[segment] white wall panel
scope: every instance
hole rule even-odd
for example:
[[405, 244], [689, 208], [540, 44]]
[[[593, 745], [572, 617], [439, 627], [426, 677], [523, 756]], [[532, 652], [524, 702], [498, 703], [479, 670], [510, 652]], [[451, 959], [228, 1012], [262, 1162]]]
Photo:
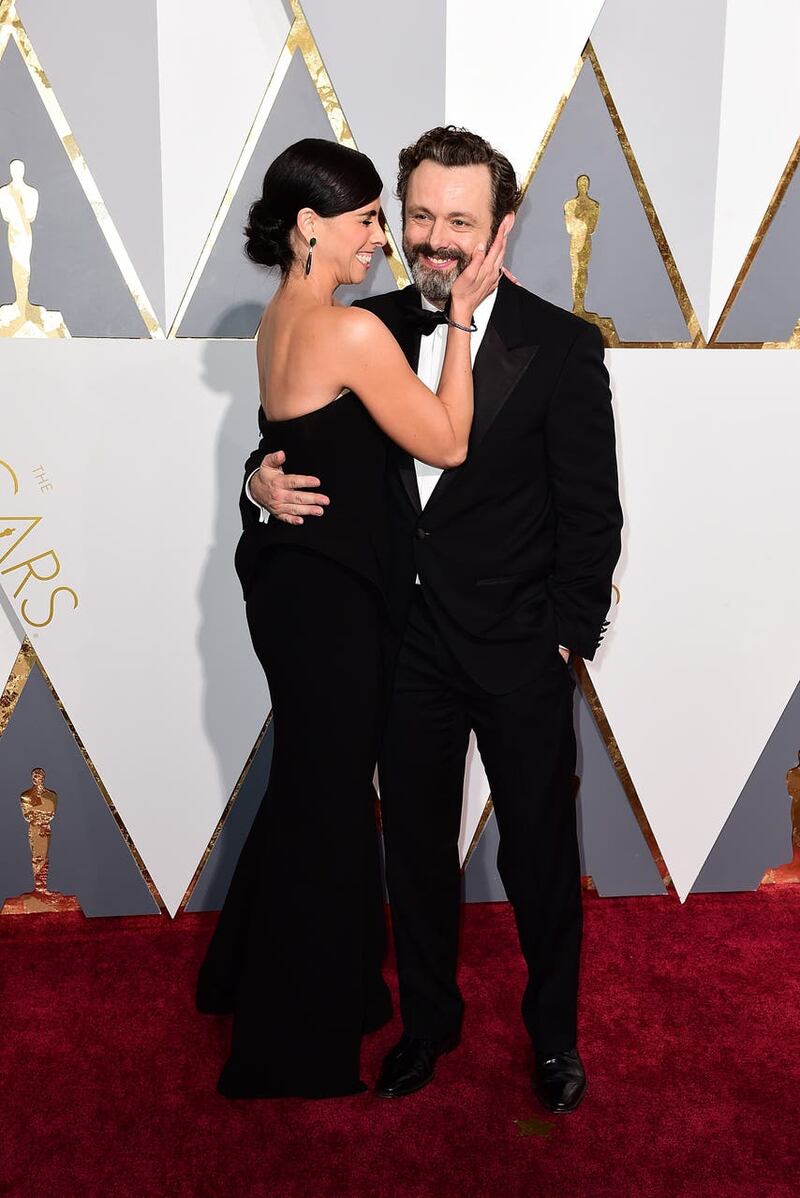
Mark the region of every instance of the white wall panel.
[[459, 844], [461, 863], [470, 847], [490, 794], [490, 789], [481, 758], [477, 748], [475, 734], [471, 733], [465, 777], [464, 798]]
[[[42, 520], [4, 561], [0, 581], [10, 599], [27, 572], [8, 568], [40, 552], [55, 551], [61, 574], [49, 583], [30, 579], [12, 601], [17, 612], [41, 621], [47, 616], [50, 588], [62, 582], [78, 595], [78, 609], [65, 591], [55, 598], [55, 617], [45, 628], [26, 627], [52, 681], [169, 909], [175, 911], [270, 707], [264, 679], [251, 648], [232, 557], [239, 530], [238, 498], [242, 463], [256, 435], [257, 382], [252, 342], [64, 341], [45, 346], [19, 339], [3, 346], [4, 373], [12, 392], [26, 399], [4, 423], [4, 457], [19, 470], [20, 494], [5, 504], [5, 515], [42, 515]], [[33, 464], [43, 464], [54, 488], [40, 494], [29, 471]], [[44, 558], [36, 566], [40, 574], [51, 573], [53, 560]]]
[[210, 0], [196, 0], [190, 11], [171, 0], [158, 0], [160, 103], [167, 325], [171, 323], [216, 214], [287, 35], [290, 23], [281, 0], [227, 0], [223, 6]]
[[728, 0], [727, 9], [721, 121], [716, 194], [716, 211], [709, 322], [712, 328], [718, 319], [800, 133], [800, 9], [795, 0]]
[[499, 7], [488, 6], [484, 0], [449, 0], [447, 7], [447, 41], [445, 107], [446, 121], [477, 131], [508, 156], [521, 179], [526, 174], [561, 97], [571, 89], [574, 70], [602, 4], [602, 0], [578, 0], [568, 5], [552, 5], [539, 0], [511, 0]]
[[800, 435], [800, 356], [791, 353], [616, 350], [607, 354], [613, 380], [626, 528], [623, 557], [616, 575], [622, 600], [591, 675], [680, 896], [686, 896], [800, 676], [800, 622], [797, 618], [800, 566], [797, 548], [800, 478], [795, 459]]

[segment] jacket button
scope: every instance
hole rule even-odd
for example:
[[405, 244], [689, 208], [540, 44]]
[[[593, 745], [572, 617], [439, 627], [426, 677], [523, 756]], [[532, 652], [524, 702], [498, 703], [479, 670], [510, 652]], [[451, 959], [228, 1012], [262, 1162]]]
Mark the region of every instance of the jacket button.
[[426, 530], [418, 526], [415, 531], [415, 535], [417, 539], [421, 540], [425, 539], [430, 536], [430, 533]]

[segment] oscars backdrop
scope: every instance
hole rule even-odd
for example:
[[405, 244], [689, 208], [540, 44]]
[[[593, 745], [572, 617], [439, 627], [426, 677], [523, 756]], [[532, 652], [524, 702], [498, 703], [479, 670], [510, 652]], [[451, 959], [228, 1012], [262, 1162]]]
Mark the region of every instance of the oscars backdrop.
[[[233, 564], [242, 462], [256, 441], [257, 389], [253, 334], [275, 282], [244, 259], [241, 229], [268, 162], [301, 136], [334, 138], [370, 153], [384, 178], [391, 252], [373, 268], [366, 287], [373, 293], [407, 285], [394, 183], [397, 150], [437, 123], [456, 123], [480, 131], [510, 156], [525, 187], [509, 265], [525, 285], [602, 328], [613, 386], [626, 525], [607, 635], [596, 663], [577, 663], [578, 798], [585, 876], [602, 895], [748, 889], [800, 878], [800, 621], [797, 616], [800, 411], [800, 75], [800, 14], [793, 0], [576, 0], [567, 7], [534, 0], [409, 0], [403, 5], [299, 0], [144, 0], [133, 8], [89, 0], [0, 0], [0, 902], [4, 914], [79, 909], [89, 916], [217, 907], [270, 774], [270, 700], [250, 645]], [[487, 782], [473, 746], [466, 785], [462, 838], [467, 900], [504, 897], [494, 864], [497, 835]]]

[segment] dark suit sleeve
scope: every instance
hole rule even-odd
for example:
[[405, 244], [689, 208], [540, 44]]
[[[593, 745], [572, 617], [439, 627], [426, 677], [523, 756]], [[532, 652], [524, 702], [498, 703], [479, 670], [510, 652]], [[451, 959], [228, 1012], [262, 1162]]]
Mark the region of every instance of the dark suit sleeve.
[[259, 425], [260, 437], [258, 446], [250, 454], [245, 464], [242, 486], [240, 493], [239, 504], [243, 530], [246, 531], [259, 524], [260, 518], [260, 513], [258, 509], [246, 494], [246, 484], [249, 477], [260, 465], [267, 452], [264, 442], [263, 413], [259, 404]]
[[612, 574], [620, 553], [622, 516], [619, 500], [614, 427], [608, 375], [603, 360], [603, 342], [599, 329], [587, 322], [573, 341], [549, 405], [546, 420], [546, 441], [550, 481], [557, 518], [555, 564], [547, 583], [556, 614], [559, 642], [583, 658], [592, 659], [607, 626], [605, 620], [610, 604]]

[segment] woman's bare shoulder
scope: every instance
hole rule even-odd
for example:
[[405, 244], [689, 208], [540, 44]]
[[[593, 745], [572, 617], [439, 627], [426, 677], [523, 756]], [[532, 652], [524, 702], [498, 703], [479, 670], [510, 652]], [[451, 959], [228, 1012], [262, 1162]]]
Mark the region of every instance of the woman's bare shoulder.
[[340, 343], [343, 339], [347, 344], [357, 347], [365, 341], [386, 337], [387, 332], [386, 327], [380, 319], [372, 313], [362, 308], [339, 306], [319, 308], [314, 315], [315, 332], [325, 333], [334, 338]]

